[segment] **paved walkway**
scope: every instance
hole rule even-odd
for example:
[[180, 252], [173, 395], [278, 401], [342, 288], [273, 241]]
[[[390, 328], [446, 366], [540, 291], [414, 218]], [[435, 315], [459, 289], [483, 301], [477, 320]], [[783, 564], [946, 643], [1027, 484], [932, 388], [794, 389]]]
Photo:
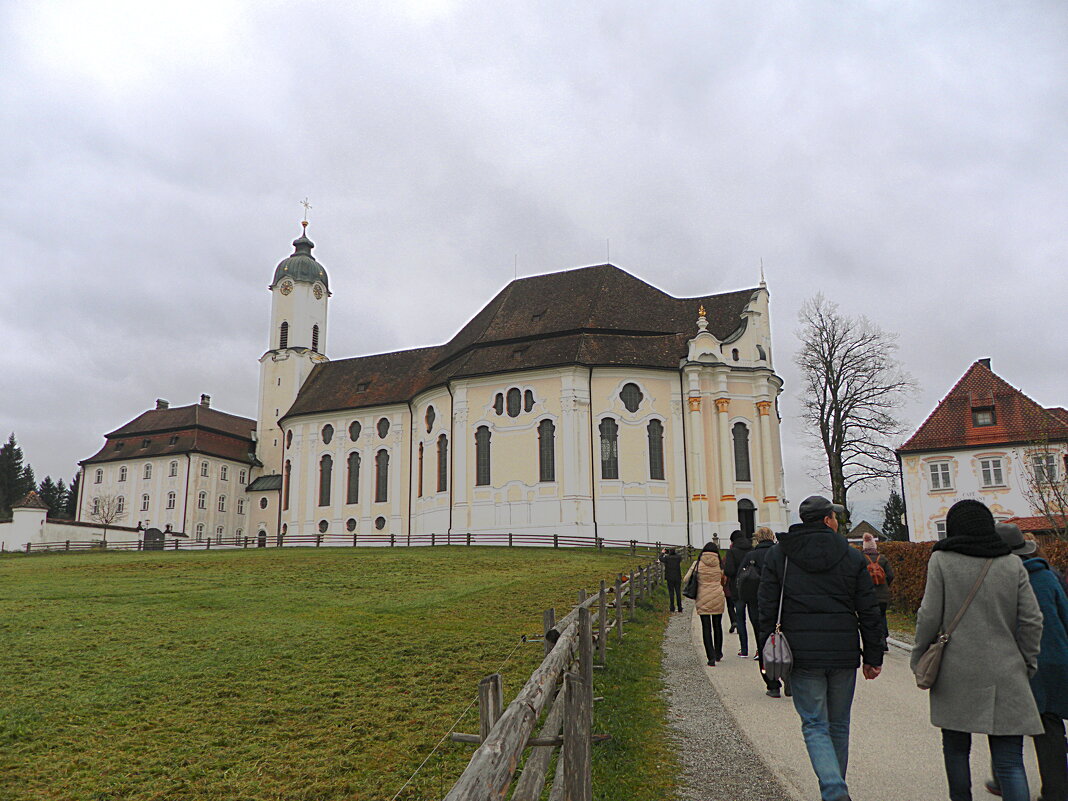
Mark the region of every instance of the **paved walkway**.
[[[749, 776], [761, 774], [758, 759], [767, 765], [786, 791], [786, 795], [766, 794], [722, 796], [733, 798], [788, 799], [800, 801], [818, 801], [818, 784], [809, 762], [800, 731], [800, 723], [789, 698], [771, 699], [764, 695], [764, 687], [754, 660], [735, 657], [738, 649], [737, 635], [725, 634], [724, 659], [713, 668], [706, 667], [698, 618], [691, 614], [692, 602], [687, 601], [686, 613], [672, 616], [665, 642], [665, 673], [681, 670], [703, 673], [717, 694], [721, 707], [733, 720], [702, 714], [699, 723], [707, 729], [737, 730], [751, 746], [756, 755], [713, 754], [711, 760], [680, 741], [680, 755], [689, 776], [695, 763], [711, 762], [711, 778], [745, 771]], [[908, 665], [908, 652], [892, 647], [880, 678], [867, 682], [859, 673], [853, 709], [848, 781], [853, 801], [937, 801], [948, 798], [943, 766], [939, 731], [930, 725], [926, 693], [917, 689]], [[985, 736], [973, 737], [973, 793], [976, 800], [995, 799], [982, 788], [989, 773], [989, 755]], [[677, 667], [679, 657], [670, 655], [671, 644], [680, 638], [672, 632], [689, 627], [691, 666]], [[1026, 738], [1025, 757], [1033, 800], [1038, 797], [1040, 787], [1032, 743]], [[722, 797], [711, 790], [705, 795], [679, 795], [681, 799], [709, 801]], [[678, 731], [681, 723], [672, 721]]]

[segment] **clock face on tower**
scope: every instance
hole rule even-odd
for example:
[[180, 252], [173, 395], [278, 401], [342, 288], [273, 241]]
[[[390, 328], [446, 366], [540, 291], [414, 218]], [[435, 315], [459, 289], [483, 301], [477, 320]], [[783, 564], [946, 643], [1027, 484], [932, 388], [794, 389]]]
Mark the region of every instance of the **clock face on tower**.
[[293, 288], [293, 283], [288, 280], [284, 280], [281, 285], [280, 290], [283, 295], [289, 295]]
[[313, 288], [313, 293], [316, 300], [322, 299], [323, 295], [323, 289], [321, 285], [317, 283]]

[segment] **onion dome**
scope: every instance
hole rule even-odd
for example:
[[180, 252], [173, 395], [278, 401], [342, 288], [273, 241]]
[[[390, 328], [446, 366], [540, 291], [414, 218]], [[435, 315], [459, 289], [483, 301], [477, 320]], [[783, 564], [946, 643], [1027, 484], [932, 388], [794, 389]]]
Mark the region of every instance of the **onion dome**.
[[300, 237], [293, 241], [294, 253], [279, 263], [276, 269], [271, 286], [272, 288], [284, 278], [289, 278], [295, 281], [310, 283], [320, 282], [328, 290], [329, 288], [327, 274], [324, 268], [310, 253], [315, 244], [306, 236], [307, 221], [304, 221], [305, 231]]

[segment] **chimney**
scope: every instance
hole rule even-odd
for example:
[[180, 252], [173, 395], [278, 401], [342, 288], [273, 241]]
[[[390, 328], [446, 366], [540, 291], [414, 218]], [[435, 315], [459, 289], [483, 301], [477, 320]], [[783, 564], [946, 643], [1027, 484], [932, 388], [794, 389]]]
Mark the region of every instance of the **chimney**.
[[206, 394], [201, 394], [200, 405], [206, 408], [209, 408], [211, 399], [210, 395]]
[[164, 410], [169, 408], [169, 401], [162, 399], [156, 399], [156, 410]]
[[991, 360], [988, 356], [988, 358], [979, 359], [977, 362], [989, 370], [991, 369]]

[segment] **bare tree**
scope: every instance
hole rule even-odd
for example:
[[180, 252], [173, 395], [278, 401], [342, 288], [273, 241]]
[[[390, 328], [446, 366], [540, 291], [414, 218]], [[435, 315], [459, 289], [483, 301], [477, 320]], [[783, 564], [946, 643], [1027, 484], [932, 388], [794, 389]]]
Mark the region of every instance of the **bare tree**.
[[105, 544], [108, 526], [116, 524], [126, 516], [124, 499], [118, 495], [107, 493], [94, 498], [94, 505], [89, 515], [89, 519], [103, 526], [103, 537]]
[[864, 317], [850, 317], [840, 312], [836, 304], [818, 294], [803, 304], [799, 313], [800, 328], [796, 331], [802, 345], [794, 360], [802, 372], [802, 419], [807, 425], [807, 433], [818, 441], [825, 457], [832, 501], [847, 507], [848, 490], [874, 480], [897, 476], [897, 463], [893, 445], [904, 426], [895, 415], [908, 395], [915, 391], [916, 384], [894, 357], [897, 347], [897, 335], [882, 330]]
[[1040, 436], [1018, 455], [1023, 464], [1022, 474], [1024, 481], [1023, 493], [1037, 516], [1044, 518], [1045, 529], [1061, 538], [1068, 538], [1068, 465], [1062, 443], [1051, 442], [1048, 426], [1044, 426]]

